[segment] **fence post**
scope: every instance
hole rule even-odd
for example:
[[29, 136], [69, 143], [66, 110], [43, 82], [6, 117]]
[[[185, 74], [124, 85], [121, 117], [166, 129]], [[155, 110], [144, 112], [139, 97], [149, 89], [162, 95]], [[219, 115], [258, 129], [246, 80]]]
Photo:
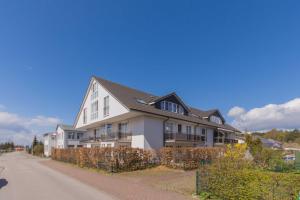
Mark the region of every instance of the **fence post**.
[[198, 169], [196, 172], [196, 195], [200, 195], [200, 177]]

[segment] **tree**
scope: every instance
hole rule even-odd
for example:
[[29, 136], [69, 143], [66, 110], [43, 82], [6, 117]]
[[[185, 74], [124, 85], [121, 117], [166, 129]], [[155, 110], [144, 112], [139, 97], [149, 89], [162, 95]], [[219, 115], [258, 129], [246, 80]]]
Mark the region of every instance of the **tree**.
[[44, 152], [44, 146], [42, 142], [40, 142], [33, 147], [33, 154], [39, 156], [43, 156]]
[[1, 143], [0, 146], [0, 150], [9, 151], [15, 150], [14, 149], [15, 146], [13, 142], [7, 142], [5, 143]]
[[32, 149], [33, 148], [38, 144], [38, 141], [35, 135], [34, 137], [32, 145]]
[[261, 152], [263, 148], [261, 140], [259, 138], [253, 139], [254, 138], [250, 135], [246, 135], [246, 143], [248, 147], [251, 154], [255, 157], [255, 155], [256, 155]]

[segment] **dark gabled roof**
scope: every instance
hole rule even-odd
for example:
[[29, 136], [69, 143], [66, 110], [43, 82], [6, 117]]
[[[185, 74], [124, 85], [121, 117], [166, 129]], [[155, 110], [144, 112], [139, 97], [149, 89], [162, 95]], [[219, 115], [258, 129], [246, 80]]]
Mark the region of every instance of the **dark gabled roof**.
[[153, 102], [155, 103], [165, 99], [171, 96], [174, 96], [180, 103], [187, 111], [190, 111], [190, 109], [182, 100], [175, 92], [173, 92], [164, 96], [162, 96], [158, 98], [156, 98]]
[[207, 118], [214, 114], [218, 114], [221, 118], [223, 121], [224, 123], [225, 121], [224, 117], [223, 117], [218, 109], [214, 109], [206, 111], [201, 110], [194, 108], [190, 108], [192, 114], [196, 115], [202, 118]]
[[190, 106], [191, 114], [201, 117], [201, 118], [208, 117], [207, 112], [202, 110], [197, 109], [192, 107], [191, 108]]
[[[187, 116], [174, 113], [158, 109], [148, 104], [154, 102], [161, 98], [161, 97], [144, 92], [116, 83], [94, 76], [95, 79], [112, 95], [122, 104], [127, 108], [131, 110], [145, 112], [151, 114], [159, 115], [165, 117], [182, 120], [218, 128], [228, 129], [232, 131], [238, 131], [238, 130], [226, 124], [222, 125], [210, 122], [201, 118], [189, 115]], [[211, 111], [203, 111], [193, 108], [189, 107], [192, 113], [198, 116], [202, 111], [205, 116]], [[140, 103], [144, 101], [146, 103]]]

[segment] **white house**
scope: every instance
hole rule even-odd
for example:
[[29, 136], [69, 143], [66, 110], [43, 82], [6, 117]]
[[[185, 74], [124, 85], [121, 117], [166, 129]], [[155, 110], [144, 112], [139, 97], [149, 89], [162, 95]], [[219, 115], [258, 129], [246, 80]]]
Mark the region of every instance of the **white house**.
[[54, 148], [73, 148], [82, 147], [81, 143], [80, 145], [80, 141], [83, 137], [84, 132], [85, 134], [85, 130], [80, 129], [76, 129], [71, 126], [62, 124], [58, 124], [60, 125], [57, 125], [56, 132], [44, 134], [44, 155], [46, 156], [50, 156], [51, 154], [51, 149]]
[[60, 134], [60, 128], [57, 129], [57, 146], [60, 148], [84, 146], [85, 147], [91, 147], [95, 146], [102, 147], [128, 146], [146, 149], [158, 149], [165, 146], [193, 146], [211, 146], [222, 145], [228, 143], [236, 143], [235, 135], [240, 132], [238, 130], [225, 123], [225, 119], [217, 109], [205, 111], [197, 109], [185, 104], [183, 100], [175, 93], [168, 94], [164, 96], [157, 96], [131, 88], [97, 77], [92, 77], [75, 121], [72, 131], [79, 130], [86, 130], [74, 144], [65, 139], [66, 134]]
[[44, 155], [48, 157], [51, 155], [51, 150], [52, 148], [56, 148], [56, 133], [54, 132], [52, 133], [46, 133], [43, 135], [44, 141]]

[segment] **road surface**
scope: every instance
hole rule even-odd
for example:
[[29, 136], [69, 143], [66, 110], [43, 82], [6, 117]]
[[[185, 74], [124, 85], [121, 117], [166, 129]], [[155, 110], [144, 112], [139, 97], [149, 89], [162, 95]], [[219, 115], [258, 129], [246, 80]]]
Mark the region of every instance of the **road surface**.
[[15, 153], [2, 154], [0, 157], [0, 200], [113, 200], [117, 199], [103, 192], [76, 180], [59, 172], [53, 170], [39, 163], [39, 159], [22, 152], [13, 152]]

